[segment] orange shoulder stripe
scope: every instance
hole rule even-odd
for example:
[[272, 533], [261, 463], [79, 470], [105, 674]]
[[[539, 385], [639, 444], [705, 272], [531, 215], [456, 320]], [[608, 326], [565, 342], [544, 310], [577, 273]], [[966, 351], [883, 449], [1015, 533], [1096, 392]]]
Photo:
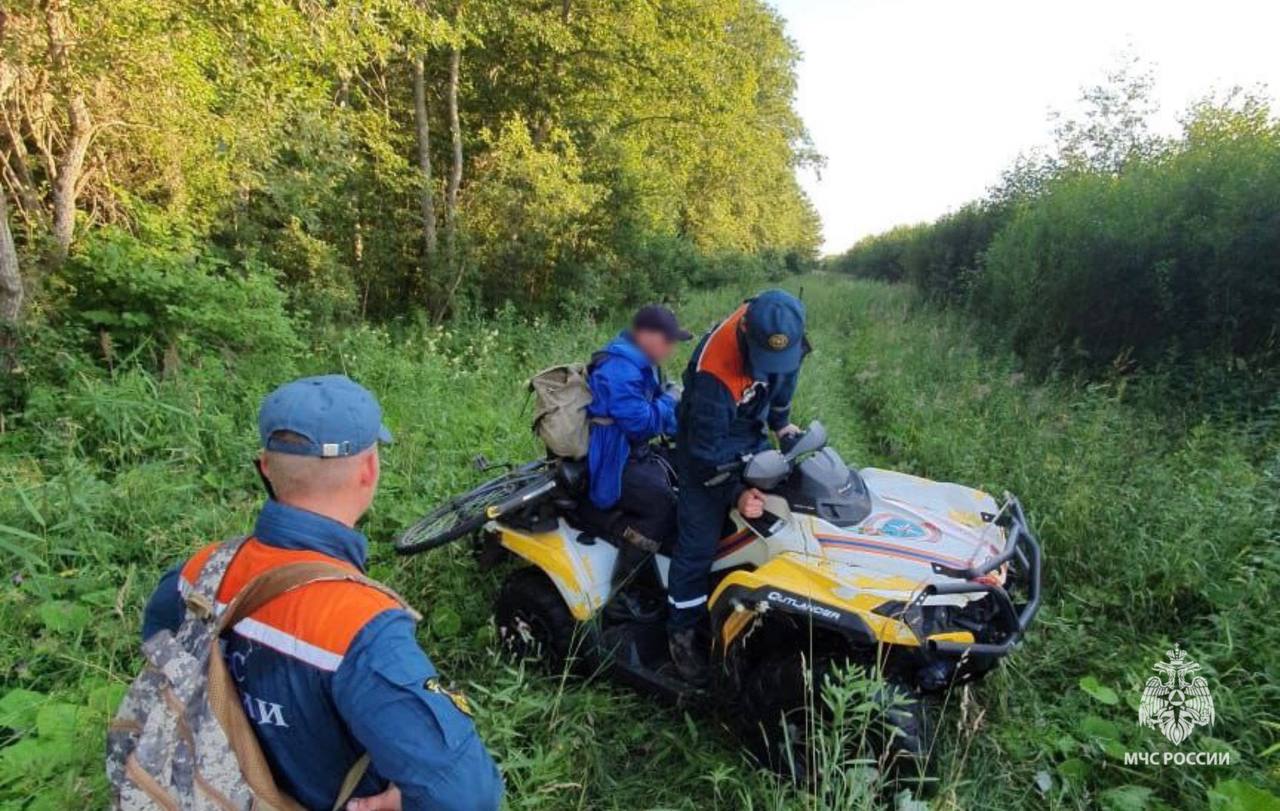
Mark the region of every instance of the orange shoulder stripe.
[[[260, 642], [281, 652], [333, 670], [360, 630], [378, 614], [401, 606], [394, 599], [370, 587], [347, 581], [316, 583], [282, 595], [261, 608], [235, 626], [236, 633]], [[356, 567], [316, 551], [279, 549], [250, 538], [234, 559], [219, 589], [218, 603], [224, 607], [256, 576], [269, 569], [295, 562], [326, 562], [355, 573]], [[194, 583], [184, 567], [183, 578]], [[198, 576], [198, 566], [192, 574]]]
[[715, 329], [708, 339], [698, 360], [696, 371], [709, 373], [723, 384], [736, 401], [740, 403], [747, 390], [755, 383], [752, 376], [747, 373], [738, 335], [739, 328], [748, 306], [744, 303]]

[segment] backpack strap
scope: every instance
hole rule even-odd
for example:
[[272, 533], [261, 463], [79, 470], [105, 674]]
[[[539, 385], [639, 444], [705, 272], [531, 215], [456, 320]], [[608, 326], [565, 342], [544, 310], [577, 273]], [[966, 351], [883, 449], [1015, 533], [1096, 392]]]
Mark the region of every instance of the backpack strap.
[[[584, 367], [583, 373], [589, 384], [590, 377], [605, 360], [609, 357], [610, 354], [600, 349], [592, 354], [589, 361]], [[606, 416], [588, 416], [588, 424], [593, 425], [606, 426], [614, 424], [614, 419]]]
[[331, 811], [340, 811], [351, 798], [367, 770], [371, 760], [370, 755], [366, 752], [353, 765], [345, 777]]
[[[240, 701], [238, 691], [223, 658], [215, 649], [208, 658], [208, 703], [227, 737], [247, 784], [268, 807], [282, 811], [304, 811], [295, 801], [279, 789]], [[277, 597], [313, 583], [350, 581], [376, 589], [395, 600], [417, 621], [421, 617], [395, 592], [353, 570], [326, 562], [299, 562], [275, 567], [260, 574], [244, 586], [218, 618], [215, 628], [215, 638]], [[344, 776], [335, 809], [341, 808], [354, 791], [368, 768], [369, 758], [366, 752]]]
[[189, 609], [199, 618], [207, 618], [214, 615], [217, 603], [217, 595], [223, 579], [231, 563], [250, 536], [244, 535], [223, 542], [212, 552], [199, 571], [194, 587], [186, 592], [185, 601]]
[[377, 590], [394, 600], [418, 622], [422, 616], [414, 611], [402, 597], [386, 586], [354, 570], [326, 562], [314, 561], [287, 564], [272, 568], [260, 574], [244, 586], [218, 618], [217, 632], [221, 634], [265, 605], [285, 593], [316, 582], [331, 581], [349, 581]]

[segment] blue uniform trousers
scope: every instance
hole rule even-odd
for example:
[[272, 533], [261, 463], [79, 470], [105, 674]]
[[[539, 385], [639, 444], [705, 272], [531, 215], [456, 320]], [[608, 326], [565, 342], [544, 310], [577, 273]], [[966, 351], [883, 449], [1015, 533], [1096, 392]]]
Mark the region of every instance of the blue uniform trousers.
[[726, 517], [740, 489], [735, 480], [708, 487], [698, 478], [681, 469], [678, 499], [678, 529], [676, 553], [672, 558], [668, 581], [669, 605], [668, 626], [671, 633], [695, 627], [706, 619], [710, 572]]

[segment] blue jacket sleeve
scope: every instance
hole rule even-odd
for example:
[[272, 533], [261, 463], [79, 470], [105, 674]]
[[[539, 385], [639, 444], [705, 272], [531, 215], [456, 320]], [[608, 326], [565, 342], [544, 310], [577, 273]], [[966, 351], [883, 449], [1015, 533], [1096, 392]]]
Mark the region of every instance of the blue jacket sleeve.
[[660, 413], [662, 428], [661, 433], [670, 437], [674, 437], [677, 429], [677, 405], [675, 400], [670, 396], [666, 394], [662, 394], [655, 401]]
[[150, 597], [144, 611], [141, 633], [143, 641], [162, 630], [177, 631], [184, 615], [185, 605], [178, 588], [178, 581], [183, 564], [178, 564], [167, 571], [161, 578], [156, 588]]
[[401, 789], [403, 811], [495, 811], [501, 803], [504, 785], [496, 766], [483, 745], [471, 721], [446, 693], [428, 687], [438, 674], [414, 637], [414, 623], [407, 613], [396, 610], [381, 614], [358, 633], [333, 679], [333, 696], [336, 707], [354, 736], [370, 755], [374, 771]]
[[772, 388], [770, 398], [770, 407], [767, 419], [768, 425], [771, 430], [777, 431], [787, 426], [790, 422], [791, 403], [798, 380], [798, 373], [782, 375], [776, 385]]
[[603, 394], [602, 398], [607, 404], [606, 415], [633, 441], [646, 441], [666, 432], [667, 427], [674, 427], [674, 413], [669, 398], [650, 399], [647, 381], [641, 371], [631, 364], [619, 360], [607, 364], [599, 370], [593, 383]]
[[699, 372], [694, 376], [689, 389], [683, 393], [686, 424], [681, 435], [688, 438], [688, 456], [695, 466], [695, 474], [709, 477], [717, 466], [733, 460], [735, 455], [732, 444], [728, 441], [731, 427], [736, 414], [736, 406], [731, 394], [720, 381], [708, 373]]

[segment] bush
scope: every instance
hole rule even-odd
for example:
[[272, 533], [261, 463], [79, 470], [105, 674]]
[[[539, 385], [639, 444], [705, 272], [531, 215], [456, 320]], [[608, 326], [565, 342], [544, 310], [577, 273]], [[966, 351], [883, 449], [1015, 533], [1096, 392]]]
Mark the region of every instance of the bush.
[[935, 301], [965, 305], [1001, 335], [1035, 372], [1064, 368], [1096, 374], [1142, 366], [1180, 366], [1199, 374], [1208, 360], [1239, 372], [1226, 388], [1242, 385], [1265, 392], [1279, 367], [1276, 351], [1280, 313], [1280, 125], [1262, 103], [1249, 99], [1241, 105], [1201, 105], [1189, 116], [1182, 141], [1154, 146], [1117, 167], [1060, 163], [1016, 195], [993, 190], [991, 199], [973, 203], [928, 225], [903, 226], [863, 240], [828, 264], [835, 270], [873, 279], [910, 282]]
[[981, 284], [972, 306], [980, 316], [1009, 322], [1011, 339], [1036, 369], [1058, 362], [1098, 367], [1123, 356], [1150, 366], [1170, 358], [1210, 354], [1256, 358], [1272, 349], [1280, 306], [1280, 128], [1269, 133], [1236, 138], [1217, 137], [1191, 145], [1158, 161], [1141, 164], [1116, 177], [1090, 173], [1062, 178], [1036, 199], [1022, 206], [991, 243]]
[[689, 282], [701, 272], [705, 261], [689, 241], [683, 238], [650, 234], [625, 234], [618, 237], [615, 250], [600, 253], [588, 260], [564, 264], [556, 269], [557, 308], [560, 313], [571, 318], [608, 313], [654, 302], [676, 302], [682, 297]]
[[287, 355], [301, 347], [272, 269], [251, 260], [235, 266], [208, 247], [193, 248], [174, 241], [142, 240], [122, 230], [106, 229], [91, 234], [51, 283], [54, 295], [61, 299], [53, 309], [58, 319], [53, 323], [83, 348], [112, 366], [121, 358], [136, 356], [152, 368], [171, 367], [183, 356], [228, 353], [232, 356]]
[[900, 226], [882, 234], [868, 237], [861, 240], [845, 253], [830, 261], [831, 269], [860, 277], [889, 282], [900, 282], [906, 278], [906, 266], [905, 257], [915, 243], [927, 230], [928, 225]]

